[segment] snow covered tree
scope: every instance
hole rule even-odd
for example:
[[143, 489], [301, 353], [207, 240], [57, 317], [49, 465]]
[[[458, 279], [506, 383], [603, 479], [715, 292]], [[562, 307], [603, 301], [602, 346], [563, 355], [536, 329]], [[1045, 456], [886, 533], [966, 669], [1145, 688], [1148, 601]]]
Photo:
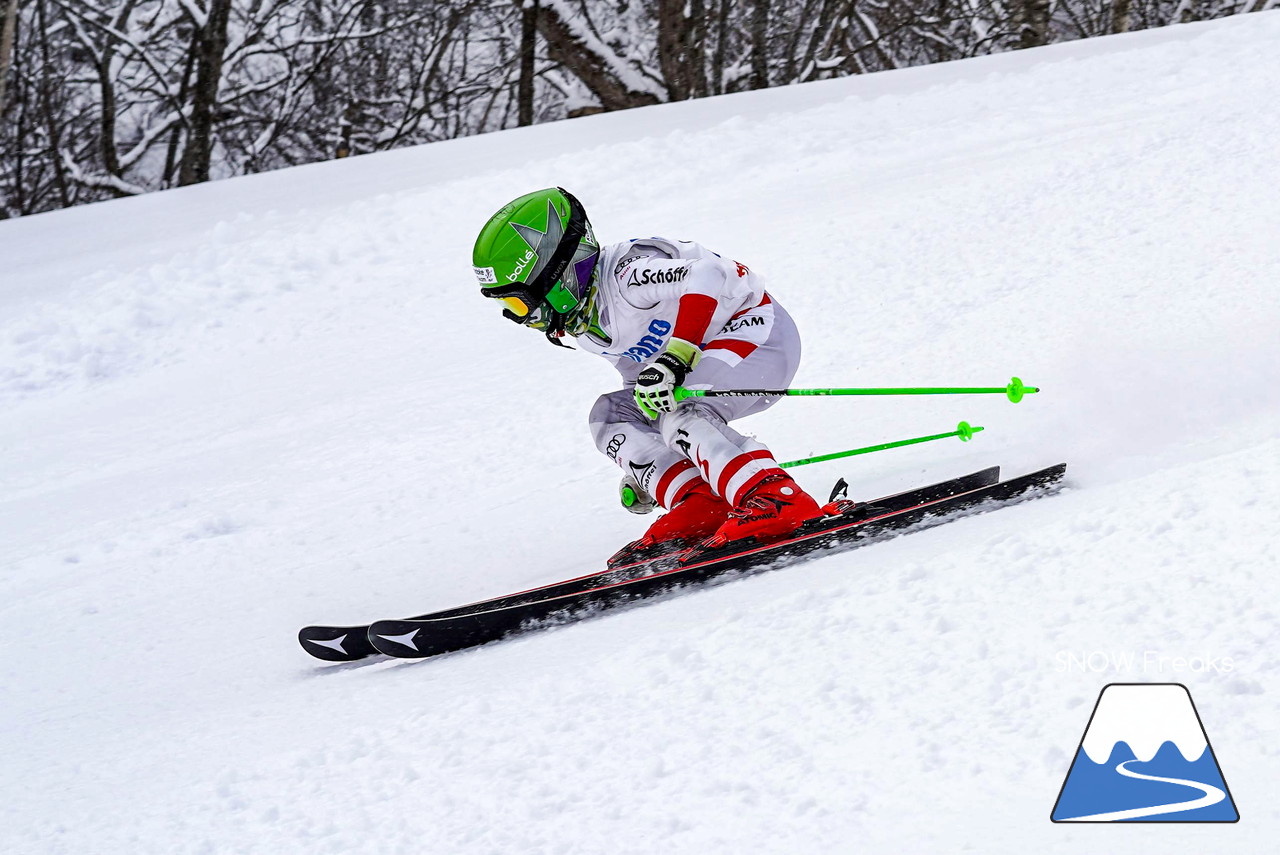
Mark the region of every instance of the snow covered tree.
[[3, 115], [7, 102], [7, 83], [12, 61], [12, 51], [16, 25], [17, 0], [7, 0], [0, 18], [0, 115]]
[[0, 0], [0, 216], [11, 216], [219, 178], [598, 112], [956, 59], [1074, 39], [1275, 8], [1280, 0], [853, 0], [432, 0], [25, 0]]

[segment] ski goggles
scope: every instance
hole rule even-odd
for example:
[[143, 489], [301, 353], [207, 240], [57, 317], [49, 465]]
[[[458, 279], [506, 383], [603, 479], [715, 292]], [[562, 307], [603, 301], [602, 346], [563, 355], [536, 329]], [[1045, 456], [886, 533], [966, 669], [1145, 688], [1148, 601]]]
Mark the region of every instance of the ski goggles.
[[529, 325], [540, 320], [544, 304], [556, 312], [563, 314], [570, 312], [579, 302], [577, 297], [558, 280], [539, 298], [537, 289], [540, 283], [536, 281], [531, 287], [525, 283], [515, 283], [495, 288], [491, 287], [483, 289], [485, 296], [497, 300], [504, 305], [503, 316], [523, 325]]

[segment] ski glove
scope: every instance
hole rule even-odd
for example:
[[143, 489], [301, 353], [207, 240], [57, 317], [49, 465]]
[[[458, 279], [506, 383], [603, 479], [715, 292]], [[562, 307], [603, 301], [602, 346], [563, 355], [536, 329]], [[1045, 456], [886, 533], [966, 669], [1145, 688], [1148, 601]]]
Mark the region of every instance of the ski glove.
[[659, 507], [657, 501], [645, 491], [637, 478], [632, 474], [628, 473], [623, 478], [619, 486], [619, 498], [625, 509], [634, 514], [647, 514]]
[[657, 420], [662, 412], [672, 412], [678, 403], [675, 396], [675, 389], [682, 384], [690, 371], [696, 366], [702, 355], [697, 346], [680, 339], [673, 338], [663, 353], [641, 371], [637, 378], [634, 394], [638, 407], [651, 419]]

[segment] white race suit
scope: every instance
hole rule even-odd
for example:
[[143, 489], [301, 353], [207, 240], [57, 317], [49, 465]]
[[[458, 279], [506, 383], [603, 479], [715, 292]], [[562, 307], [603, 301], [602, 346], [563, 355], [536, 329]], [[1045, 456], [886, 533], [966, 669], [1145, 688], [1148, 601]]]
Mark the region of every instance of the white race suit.
[[699, 477], [734, 507], [744, 494], [766, 477], [781, 471], [766, 446], [733, 430], [727, 422], [764, 410], [779, 400], [775, 397], [689, 398], [654, 422], [643, 415], [632, 394], [639, 371], [663, 350], [673, 336], [700, 346], [704, 356], [683, 384], [690, 389], [786, 388], [797, 371], [801, 351], [798, 330], [788, 314], [765, 290], [762, 278], [741, 263], [717, 255], [697, 243], [653, 237], [603, 247], [598, 262], [596, 307], [591, 328], [575, 339], [580, 348], [608, 359], [623, 376], [624, 388], [598, 398], [588, 418], [596, 446], [636, 479], [663, 507], [670, 508]]

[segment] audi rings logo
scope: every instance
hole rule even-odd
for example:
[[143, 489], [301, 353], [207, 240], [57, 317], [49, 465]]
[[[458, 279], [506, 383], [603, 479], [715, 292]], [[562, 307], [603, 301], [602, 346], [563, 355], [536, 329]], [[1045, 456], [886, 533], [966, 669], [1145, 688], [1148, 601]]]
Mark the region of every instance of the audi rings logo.
[[616, 461], [621, 448], [627, 439], [624, 434], [616, 434], [611, 439], [607, 447], [606, 454], [612, 460]]

